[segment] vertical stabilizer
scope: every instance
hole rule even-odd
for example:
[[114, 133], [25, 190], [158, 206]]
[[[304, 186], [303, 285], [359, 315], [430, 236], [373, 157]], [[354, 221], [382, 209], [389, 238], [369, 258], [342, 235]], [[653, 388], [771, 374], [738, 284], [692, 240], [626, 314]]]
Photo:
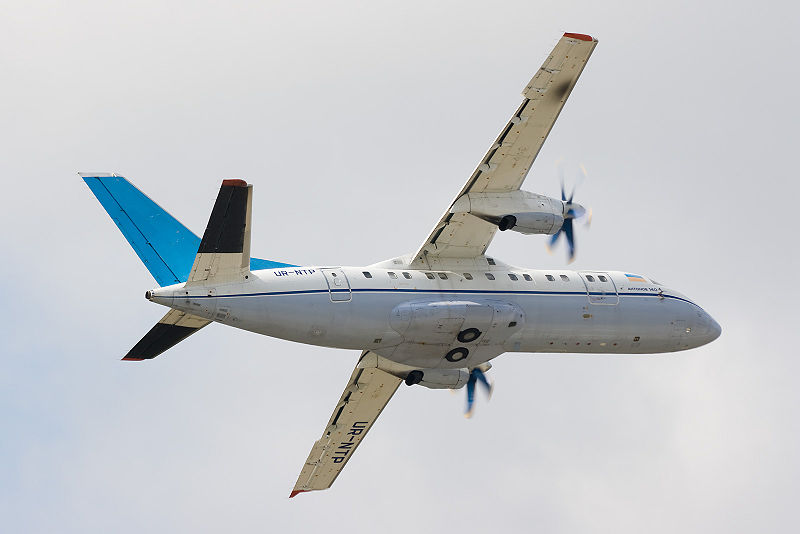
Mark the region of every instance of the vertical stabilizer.
[[187, 285], [202, 284], [207, 282], [222, 283], [242, 280], [249, 275], [252, 196], [252, 186], [240, 179], [230, 179], [223, 181], [187, 281]]
[[[162, 208], [125, 178], [113, 173], [79, 173], [151, 274], [162, 287], [187, 281], [192, 269], [194, 260], [201, 242], [200, 238]], [[251, 270], [271, 269], [296, 265], [256, 258], [250, 258], [250, 266]], [[247, 258], [250, 254], [249, 249], [243, 252]], [[249, 246], [249, 232], [245, 239]]]

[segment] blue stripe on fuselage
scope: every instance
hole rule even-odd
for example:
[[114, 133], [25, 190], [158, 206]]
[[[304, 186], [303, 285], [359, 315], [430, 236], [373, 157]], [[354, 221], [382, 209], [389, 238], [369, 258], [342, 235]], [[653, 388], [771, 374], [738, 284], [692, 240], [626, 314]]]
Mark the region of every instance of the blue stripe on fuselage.
[[[524, 290], [517, 291], [511, 290], [463, 290], [433, 289], [429, 290], [402, 288], [354, 288], [349, 291], [356, 293], [392, 293], [447, 294], [499, 295], [581, 296], [587, 297], [586, 291], [565, 292]], [[307, 290], [279, 291], [207, 296], [203, 295], [194, 296], [190, 298], [225, 298], [271, 296], [276, 296], [329, 293], [329, 289], [312, 289]], [[700, 308], [697, 304], [687, 299], [665, 293], [661, 295], [646, 293], [617, 293], [621, 297], [638, 297], [665, 298], [685, 302]], [[346, 293], [348, 289], [340, 289], [333, 292]], [[603, 295], [603, 293], [591, 293], [591, 295]], [[607, 293], [605, 295], [614, 296]]]

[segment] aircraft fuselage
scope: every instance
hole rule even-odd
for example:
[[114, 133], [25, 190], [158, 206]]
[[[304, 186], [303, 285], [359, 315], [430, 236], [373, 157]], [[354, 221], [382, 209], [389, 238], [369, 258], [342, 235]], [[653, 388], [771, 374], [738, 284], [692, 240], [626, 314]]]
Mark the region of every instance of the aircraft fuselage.
[[479, 269], [419, 271], [382, 265], [363, 267], [296, 267], [254, 271], [241, 281], [212, 286], [177, 284], [152, 291], [150, 300], [231, 326], [290, 341], [343, 349], [370, 350], [401, 364], [431, 368], [459, 368], [476, 366], [505, 352], [544, 352], [649, 354], [685, 350], [703, 345], [719, 337], [721, 327], [700, 307], [681, 294], [642, 277], [614, 271], [579, 271], [522, 269], [498, 264]]

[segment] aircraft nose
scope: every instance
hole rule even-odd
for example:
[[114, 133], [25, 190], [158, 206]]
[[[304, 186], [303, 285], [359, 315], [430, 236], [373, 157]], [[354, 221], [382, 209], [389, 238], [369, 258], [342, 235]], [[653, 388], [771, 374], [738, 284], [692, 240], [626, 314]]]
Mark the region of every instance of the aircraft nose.
[[706, 313], [706, 317], [708, 322], [708, 342], [716, 340], [721, 334], [721, 327], [710, 315]]
[[701, 311], [698, 313], [699, 319], [699, 328], [697, 328], [697, 341], [701, 345], [699, 346], [707, 344], [717, 339], [721, 334], [721, 327], [706, 311]]

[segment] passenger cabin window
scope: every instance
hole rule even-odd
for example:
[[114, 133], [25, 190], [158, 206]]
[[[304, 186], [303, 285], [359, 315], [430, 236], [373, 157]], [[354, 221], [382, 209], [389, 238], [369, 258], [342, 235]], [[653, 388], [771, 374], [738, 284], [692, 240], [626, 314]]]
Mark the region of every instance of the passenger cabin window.
[[553, 276], [548, 274], [547, 276], [546, 274], [546, 279], [549, 281], [553, 281], [556, 279]]
[[568, 282], [569, 280], [568, 276], [563, 274], [561, 275], [560, 276], [561, 280], [565, 282]]
[[529, 282], [531, 282], [533, 281], [532, 277], [528, 274], [523, 274], [524, 281], [525, 280]]
[[389, 278], [393, 279], [397, 279], [397, 275], [393, 272], [388, 272], [388, 274]]
[[601, 282], [607, 282], [607, 278], [605, 276], [601, 275], [598, 276], [598, 277]]
[[518, 281], [518, 278], [516, 274], [510, 273], [509, 272], [508, 277], [513, 281]]
[[495, 280], [495, 276], [493, 274], [486, 272], [488, 273], [485, 273], [486, 278], [490, 280]]
[[433, 273], [427, 272], [425, 274], [427, 278], [432, 280], [435, 279], [435, 275], [434, 277]]
[[365, 278], [372, 278], [372, 274], [370, 272], [366, 271], [365, 271], [361, 273], [363, 274]]
[[447, 278], [447, 277], [446, 273], [445, 273], [440, 272], [436, 274], [438, 275], [440, 279], [446, 280]]
[[404, 278], [409, 279], [411, 279], [412, 278], [410, 274], [407, 272], [403, 272], [402, 274]]
[[592, 282], [594, 282], [594, 277], [591, 275], [586, 275], [586, 277], [587, 281]]

